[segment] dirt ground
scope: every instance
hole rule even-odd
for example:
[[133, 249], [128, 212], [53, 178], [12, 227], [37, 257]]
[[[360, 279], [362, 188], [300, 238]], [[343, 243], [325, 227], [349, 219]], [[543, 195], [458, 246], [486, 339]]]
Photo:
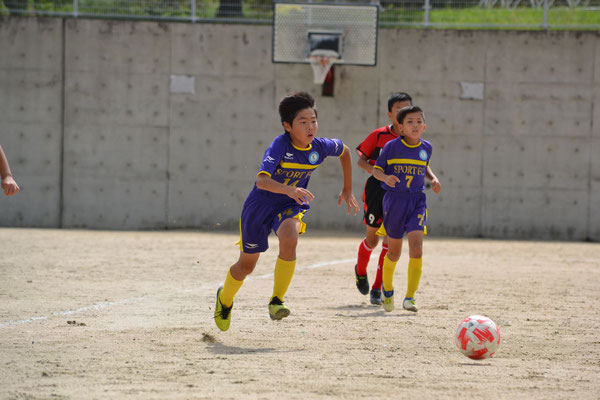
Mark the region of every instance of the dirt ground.
[[[296, 273], [285, 300], [293, 314], [283, 321], [270, 321], [266, 305], [272, 290], [272, 272], [278, 246], [275, 238], [235, 300], [230, 331], [220, 332], [213, 323], [214, 295], [230, 264], [237, 259], [236, 234], [199, 232], [121, 232], [0, 228], [0, 399], [181, 399], [208, 398], [231, 399], [408, 398], [599, 399], [600, 387], [600, 243], [530, 242], [425, 238], [423, 276], [417, 298], [421, 309], [416, 315], [399, 309], [387, 314], [356, 290], [353, 273], [354, 258], [361, 239], [360, 234], [309, 232], [300, 239]], [[484, 314], [497, 322], [503, 339], [496, 357], [478, 363], [460, 355], [452, 340], [460, 320], [471, 314]], [[396, 269], [395, 286], [402, 294], [406, 284], [407, 247]], [[374, 277], [376, 258], [369, 265], [370, 278]]]

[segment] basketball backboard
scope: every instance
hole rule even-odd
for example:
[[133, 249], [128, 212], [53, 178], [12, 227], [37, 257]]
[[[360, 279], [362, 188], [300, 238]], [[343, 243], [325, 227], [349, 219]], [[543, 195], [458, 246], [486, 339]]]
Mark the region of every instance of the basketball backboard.
[[273, 25], [273, 55], [272, 62], [277, 63], [310, 63], [310, 54], [329, 53], [337, 53], [335, 64], [375, 66], [377, 62], [378, 18], [379, 7], [374, 4], [307, 3], [274, 2]]

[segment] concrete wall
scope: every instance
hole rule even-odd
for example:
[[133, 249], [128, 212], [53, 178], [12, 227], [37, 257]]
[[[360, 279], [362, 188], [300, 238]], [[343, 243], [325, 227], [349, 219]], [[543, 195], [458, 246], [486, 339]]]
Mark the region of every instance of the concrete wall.
[[0, 143], [6, 152], [14, 175], [23, 191], [15, 197], [0, 196], [0, 226], [13, 226], [57, 227], [61, 225], [60, 210], [61, 184], [62, 122], [63, 115], [62, 104], [62, 85], [63, 32], [61, 19], [45, 19], [9, 18], [0, 20]]
[[83, 21], [70, 19], [65, 23], [65, 83], [64, 184], [63, 225], [67, 227], [82, 227], [132, 229], [158, 228], [167, 226], [167, 211], [169, 152], [169, 76], [171, 64], [170, 26], [156, 23], [119, 23], [108, 21]]
[[[444, 185], [440, 196], [428, 191], [429, 228], [432, 235], [583, 240], [600, 240], [600, 159], [600, 109], [593, 106], [600, 101], [600, 39], [595, 32], [543, 32], [380, 30], [378, 67], [336, 66], [335, 98], [320, 97], [320, 86], [312, 84], [312, 71], [308, 65], [271, 64], [271, 27], [259, 26], [17, 18], [0, 18], [0, 139], [23, 192], [10, 198], [0, 196], [0, 226], [79, 227], [121, 229], [204, 228], [235, 228], [244, 199], [251, 188], [265, 148], [281, 130], [276, 108], [280, 97], [293, 90], [307, 90], [316, 95], [321, 136], [341, 138], [352, 149], [372, 130], [387, 123], [387, 97], [396, 90], [408, 91], [426, 111], [428, 129], [425, 135], [434, 145], [432, 165]], [[306, 219], [310, 227], [362, 231], [360, 217], [349, 217], [335, 203], [342, 183], [339, 162], [332, 158], [316, 171], [309, 188], [317, 197]], [[360, 198], [367, 174], [356, 168], [354, 172], [355, 195]]]

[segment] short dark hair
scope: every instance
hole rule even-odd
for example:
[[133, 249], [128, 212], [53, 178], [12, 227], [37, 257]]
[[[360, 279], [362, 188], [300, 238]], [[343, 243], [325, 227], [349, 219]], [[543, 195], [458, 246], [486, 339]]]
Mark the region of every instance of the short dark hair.
[[417, 112], [421, 112], [424, 120], [425, 118], [423, 111], [420, 107], [412, 105], [403, 108], [398, 111], [396, 118], [399, 124], [403, 124], [403, 122], [405, 118], [408, 114]]
[[402, 92], [396, 92], [389, 97], [388, 102], [388, 111], [391, 112], [394, 104], [397, 102], [409, 101], [412, 106], [412, 98], [409, 94]]
[[282, 98], [279, 104], [279, 112], [281, 120], [281, 123], [287, 122], [291, 125], [298, 112], [307, 108], [313, 108], [316, 115], [315, 100], [309, 93], [302, 91], [292, 93]]

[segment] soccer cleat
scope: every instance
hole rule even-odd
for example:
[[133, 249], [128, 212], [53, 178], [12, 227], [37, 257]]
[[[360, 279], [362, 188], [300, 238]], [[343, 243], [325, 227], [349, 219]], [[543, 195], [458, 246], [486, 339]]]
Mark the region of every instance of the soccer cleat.
[[370, 294], [370, 300], [371, 304], [377, 305], [381, 305], [381, 290], [379, 289], [371, 289]]
[[414, 298], [405, 298], [403, 302], [403, 307], [404, 309], [409, 311], [416, 312], [418, 311], [418, 308], [416, 302]]
[[383, 300], [382, 305], [385, 311], [390, 312], [394, 310], [394, 290], [389, 291], [385, 291], [383, 288], [382, 293], [382, 298]]
[[270, 318], [273, 320], [280, 320], [290, 315], [291, 311], [283, 303], [277, 296], [273, 297], [268, 306]]
[[231, 320], [231, 314], [232, 306], [228, 307], [224, 306], [221, 302], [219, 296], [220, 292], [224, 287], [220, 286], [217, 291], [216, 302], [214, 314], [214, 319], [217, 326], [221, 331], [227, 331], [229, 328]]
[[369, 293], [369, 284], [367, 275], [358, 275], [357, 270], [357, 265], [356, 263], [355, 267], [356, 285], [361, 294], [366, 295]]

